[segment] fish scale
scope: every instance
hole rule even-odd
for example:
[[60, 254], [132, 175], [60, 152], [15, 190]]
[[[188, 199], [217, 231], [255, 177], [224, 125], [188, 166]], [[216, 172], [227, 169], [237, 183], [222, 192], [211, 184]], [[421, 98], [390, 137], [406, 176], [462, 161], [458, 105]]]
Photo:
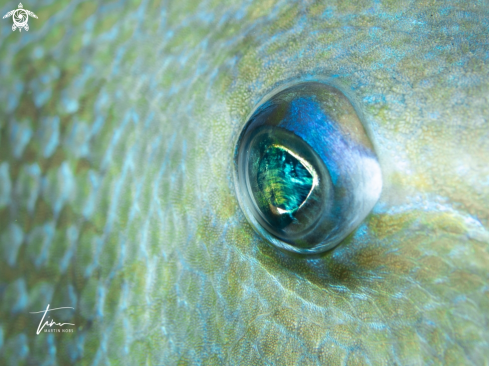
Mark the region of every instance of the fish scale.
[[[489, 298], [488, 291], [489, 150], [487, 97], [489, 90], [488, 44], [489, 10], [485, 2], [436, 1], [377, 2], [211, 1], [128, 1], [100, 2], [48, 0], [24, 5], [36, 14], [28, 32], [12, 32], [8, 19], [1, 22], [0, 159], [1, 300], [0, 357], [5, 365], [46, 364], [280, 364], [401, 364], [487, 364]], [[336, 249], [318, 257], [293, 257], [277, 251], [254, 233], [237, 205], [232, 176], [234, 144], [251, 111], [265, 94], [293, 80], [328, 80], [332, 78], [347, 91], [361, 111], [383, 171], [384, 189], [379, 202], [365, 222]], [[73, 307], [74, 333], [35, 335], [39, 318], [29, 312], [44, 309], [48, 305]], [[4, 14], [18, 5], [10, 2], [0, 8]]]

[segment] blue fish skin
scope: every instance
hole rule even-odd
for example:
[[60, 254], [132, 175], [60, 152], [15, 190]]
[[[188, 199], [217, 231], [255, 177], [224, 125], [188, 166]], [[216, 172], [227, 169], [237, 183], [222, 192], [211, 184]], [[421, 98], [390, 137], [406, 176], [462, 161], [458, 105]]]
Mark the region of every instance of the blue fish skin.
[[[0, 22], [0, 364], [5, 365], [264, 365], [489, 365], [489, 25], [488, 1], [387, 1], [183, 0], [178, 1], [124, 0], [114, 1], [42, 0], [22, 4], [39, 18], [29, 18], [29, 32], [12, 32], [12, 18]], [[237, 203], [233, 178], [233, 155], [236, 141], [250, 113], [265, 95], [292, 81], [325, 80], [342, 88], [357, 108], [379, 157], [383, 178], [382, 197], [362, 225], [334, 250], [317, 257], [296, 257], [277, 251], [252, 230]], [[29, 314], [47, 307], [74, 307], [70, 313], [52, 312], [53, 319], [74, 324], [73, 333], [36, 333], [41, 314]], [[19, 5], [11, 1], [0, 4], [2, 16]]]

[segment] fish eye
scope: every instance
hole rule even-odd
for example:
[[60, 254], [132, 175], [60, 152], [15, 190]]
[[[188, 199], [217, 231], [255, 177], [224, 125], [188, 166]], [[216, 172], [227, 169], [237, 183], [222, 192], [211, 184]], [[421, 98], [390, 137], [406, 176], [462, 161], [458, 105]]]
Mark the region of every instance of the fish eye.
[[241, 209], [254, 229], [272, 244], [280, 248], [297, 253], [319, 253], [334, 248], [364, 220], [379, 198], [382, 186], [381, 170], [372, 144], [358, 114], [349, 99], [337, 87], [321, 82], [303, 82], [275, 91], [263, 100], [252, 113], [239, 136], [234, 155], [235, 170], [234, 175], [236, 192]]

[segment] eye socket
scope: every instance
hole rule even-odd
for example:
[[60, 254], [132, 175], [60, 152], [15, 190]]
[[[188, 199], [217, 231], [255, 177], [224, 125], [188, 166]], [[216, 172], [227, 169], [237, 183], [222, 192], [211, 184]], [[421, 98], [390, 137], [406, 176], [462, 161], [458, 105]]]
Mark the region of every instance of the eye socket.
[[373, 207], [380, 195], [382, 184], [380, 167], [372, 145], [354, 108], [346, 96], [334, 86], [317, 82], [307, 82], [294, 85], [278, 91], [263, 101], [254, 111], [240, 134], [235, 151], [235, 186], [240, 205], [248, 220], [256, 231], [276, 246], [296, 253], [319, 253], [330, 249], [337, 245], [360, 224]]

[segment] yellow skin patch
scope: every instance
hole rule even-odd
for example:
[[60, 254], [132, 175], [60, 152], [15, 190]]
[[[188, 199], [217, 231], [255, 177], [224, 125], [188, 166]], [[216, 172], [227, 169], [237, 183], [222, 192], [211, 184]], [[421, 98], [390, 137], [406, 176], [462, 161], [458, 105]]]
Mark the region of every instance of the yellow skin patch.
[[[12, 32], [5, 24], [0, 33], [1, 85], [0, 96], [0, 297], [0, 358], [13, 365], [50, 363], [90, 365], [95, 364], [305, 364], [351, 365], [484, 364], [488, 362], [489, 269], [489, 163], [487, 5], [461, 2], [345, 1], [332, 2], [134, 1], [86, 5], [67, 0], [28, 6], [39, 18], [27, 33]], [[360, 112], [378, 156], [383, 174], [383, 193], [372, 213], [360, 227], [334, 250], [316, 258], [297, 257], [277, 251], [253, 232], [236, 203], [232, 177], [234, 144], [249, 114], [263, 96], [293, 80], [332, 79], [346, 90]], [[76, 324], [73, 334], [35, 334], [39, 319], [28, 312], [45, 309], [48, 302], [52, 307], [71, 306], [76, 308], [68, 322]]]

